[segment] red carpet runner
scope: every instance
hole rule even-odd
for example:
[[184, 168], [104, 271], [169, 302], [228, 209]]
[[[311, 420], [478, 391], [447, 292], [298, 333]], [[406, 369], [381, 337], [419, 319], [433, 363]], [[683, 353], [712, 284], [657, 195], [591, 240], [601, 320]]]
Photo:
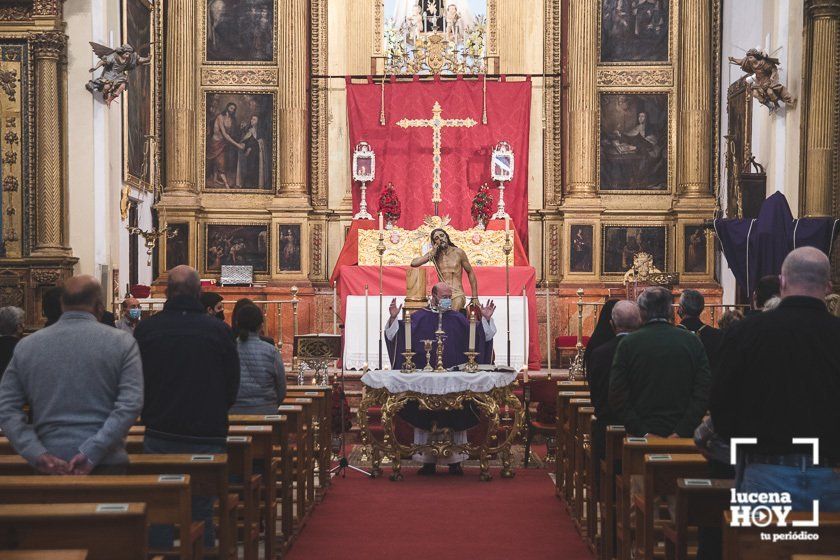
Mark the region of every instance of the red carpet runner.
[[465, 477], [451, 477], [442, 473], [439, 466], [439, 475], [430, 478], [417, 476], [416, 469], [404, 469], [405, 480], [396, 484], [385, 478], [370, 480], [349, 470], [346, 479], [336, 478], [324, 501], [316, 507], [309, 521], [287, 555], [287, 560], [342, 559], [454, 560], [477, 559], [487, 560], [536, 559], [591, 560], [592, 556], [576, 531], [561, 502], [555, 496], [551, 480], [544, 469], [518, 470], [514, 480], [501, 480], [496, 469], [493, 482], [479, 483], [477, 469], [467, 469]]

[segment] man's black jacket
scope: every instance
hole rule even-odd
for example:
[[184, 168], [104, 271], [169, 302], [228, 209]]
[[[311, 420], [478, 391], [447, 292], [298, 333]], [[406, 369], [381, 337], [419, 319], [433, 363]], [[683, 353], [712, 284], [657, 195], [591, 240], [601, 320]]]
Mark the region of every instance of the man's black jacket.
[[778, 309], [749, 316], [726, 331], [720, 350], [720, 358], [713, 374], [710, 409], [716, 432], [725, 437], [756, 437], [758, 444], [747, 448], [748, 452], [768, 454], [811, 453], [810, 448], [791, 444], [791, 438], [819, 438], [820, 454], [840, 462], [840, 407], [837, 402], [840, 391], [840, 319], [831, 315], [822, 300], [808, 297], [791, 296], [783, 299]]
[[682, 326], [698, 335], [705, 349], [711, 368], [716, 364], [720, 345], [723, 337], [723, 332], [719, 329], [703, 323], [699, 318], [693, 317], [685, 317], [681, 322]]
[[609, 409], [608, 403], [610, 372], [617, 347], [624, 335], [620, 335], [599, 346], [592, 352], [587, 370], [587, 376], [592, 404], [595, 410], [595, 415], [602, 426], [619, 421]]
[[167, 301], [163, 311], [139, 323], [134, 334], [139, 346], [143, 363], [145, 392], [142, 419], [148, 433], [169, 439], [202, 443], [222, 443], [226, 437], [228, 429], [228, 410], [235, 402], [239, 386], [240, 368], [237, 350], [230, 330], [225, 323], [206, 314], [198, 299], [185, 296], [178, 296]]

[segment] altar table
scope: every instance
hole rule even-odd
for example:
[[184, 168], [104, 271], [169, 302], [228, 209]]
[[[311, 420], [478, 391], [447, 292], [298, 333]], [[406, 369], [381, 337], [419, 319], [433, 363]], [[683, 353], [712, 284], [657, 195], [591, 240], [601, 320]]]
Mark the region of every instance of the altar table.
[[[348, 307], [348, 296], [363, 296], [367, 285], [369, 295], [368, 336], [369, 367], [378, 366], [379, 313], [379, 266], [341, 266], [337, 278], [337, 288], [341, 298], [341, 308], [340, 315], [344, 320], [346, 368], [361, 368], [364, 363], [364, 303], [353, 303]], [[535, 269], [530, 266], [511, 266], [510, 271], [511, 317], [511, 367], [520, 367], [526, 356], [529, 369], [540, 369], [540, 352], [536, 308]], [[506, 321], [504, 317], [505, 289], [505, 267], [474, 267], [479, 286], [480, 301], [493, 299], [498, 308], [494, 316], [497, 332], [494, 338], [494, 347], [499, 365], [506, 365]], [[383, 266], [383, 329], [388, 316], [388, 307], [392, 298], [404, 299], [406, 283], [406, 266]], [[428, 288], [435, 284], [437, 277], [434, 268], [426, 267]], [[464, 274], [464, 289], [468, 299], [471, 293], [467, 278]], [[387, 369], [387, 351], [383, 350], [383, 367]], [[523, 333], [528, 341], [527, 353], [523, 347]], [[522, 299], [523, 288], [527, 299]]]
[[[392, 481], [402, 480], [401, 467], [401, 456], [424, 452], [447, 457], [454, 452], [463, 452], [478, 456], [482, 482], [493, 479], [489, 472], [489, 455], [498, 454], [502, 464], [501, 477], [506, 478], [514, 477], [510, 459], [510, 449], [524, 422], [524, 409], [513, 391], [516, 381], [516, 372], [481, 371], [474, 373], [453, 371], [403, 373], [399, 371], [379, 370], [366, 372], [361, 379], [366, 389], [358, 411], [362, 442], [373, 447], [373, 477], [381, 475], [380, 461], [383, 453], [393, 459]], [[432, 436], [426, 444], [403, 444], [397, 440], [394, 427], [394, 418], [409, 401], [417, 401], [420, 410], [459, 410], [472, 400], [479, 414], [488, 422], [485, 440], [479, 445], [453, 443], [451, 430], [443, 429]], [[368, 410], [372, 407], [381, 407], [381, 420], [385, 435], [382, 441], [373, 438], [368, 425]], [[505, 436], [499, 437], [502, 409], [506, 409], [512, 414], [513, 424], [505, 429]]]

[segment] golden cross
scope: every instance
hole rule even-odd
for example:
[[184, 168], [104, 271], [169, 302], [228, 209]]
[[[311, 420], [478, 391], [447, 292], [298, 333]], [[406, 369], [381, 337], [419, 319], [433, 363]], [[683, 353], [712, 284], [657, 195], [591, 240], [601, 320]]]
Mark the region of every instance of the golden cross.
[[461, 119], [444, 119], [441, 117], [442, 109], [439, 102], [435, 101], [432, 112], [432, 119], [411, 119], [403, 118], [395, 124], [403, 128], [416, 127], [430, 127], [433, 131], [433, 168], [432, 191], [432, 201], [435, 207], [435, 215], [438, 215], [438, 206], [441, 201], [441, 130], [445, 127], [462, 127], [469, 128], [474, 126], [478, 123], [471, 118]]

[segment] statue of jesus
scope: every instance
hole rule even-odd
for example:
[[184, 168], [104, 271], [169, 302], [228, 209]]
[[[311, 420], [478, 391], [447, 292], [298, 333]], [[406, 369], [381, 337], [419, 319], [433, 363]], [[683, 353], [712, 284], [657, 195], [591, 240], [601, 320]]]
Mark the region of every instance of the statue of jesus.
[[453, 244], [445, 230], [436, 227], [430, 234], [432, 249], [424, 255], [414, 258], [411, 263], [411, 267], [418, 267], [428, 262], [432, 262], [435, 267], [440, 281], [447, 283], [452, 289], [452, 310], [460, 311], [466, 307], [466, 297], [462, 284], [462, 276], [463, 272], [467, 273], [471, 289], [471, 304], [477, 304], [478, 288], [477, 279], [467, 256], [463, 250]]

